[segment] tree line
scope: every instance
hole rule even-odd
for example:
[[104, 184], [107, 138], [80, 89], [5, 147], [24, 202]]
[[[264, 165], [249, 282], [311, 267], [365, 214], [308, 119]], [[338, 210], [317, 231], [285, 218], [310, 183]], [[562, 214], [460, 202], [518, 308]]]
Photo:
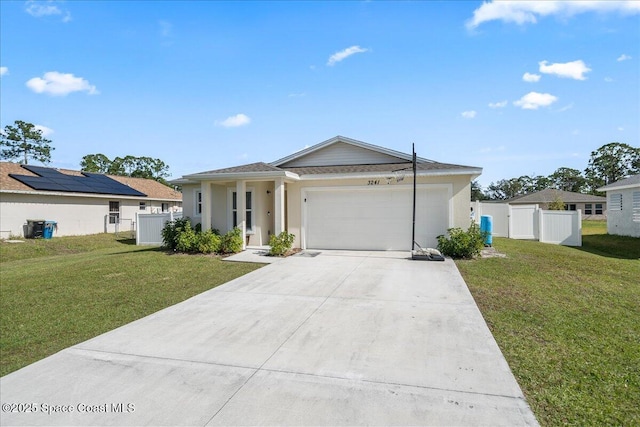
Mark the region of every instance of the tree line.
[[[17, 119], [13, 125], [7, 125], [2, 132], [0, 146], [0, 159], [12, 161], [17, 160], [22, 164], [28, 164], [30, 159], [46, 164], [51, 161], [51, 153], [55, 148], [51, 146], [52, 141], [44, 137], [41, 130], [34, 125]], [[152, 179], [169, 186], [166, 179], [169, 175], [169, 166], [159, 159], [144, 156], [140, 157], [128, 155], [121, 157], [116, 157], [112, 160], [103, 154], [89, 154], [82, 157], [80, 164], [81, 171]]]
[[583, 171], [566, 167], [561, 167], [548, 176], [533, 176], [524, 175], [516, 178], [504, 179], [491, 183], [486, 189], [482, 188], [477, 181], [473, 181], [471, 187], [471, 200], [503, 200], [551, 188], [566, 191], [599, 195], [598, 188], [632, 175], [640, 174], [640, 149], [621, 142], [610, 142], [592, 152], [587, 166]]

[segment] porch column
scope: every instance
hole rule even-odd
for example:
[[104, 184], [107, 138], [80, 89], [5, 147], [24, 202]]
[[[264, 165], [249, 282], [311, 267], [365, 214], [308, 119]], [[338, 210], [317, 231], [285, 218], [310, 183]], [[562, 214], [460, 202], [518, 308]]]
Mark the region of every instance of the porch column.
[[237, 227], [241, 230], [242, 244], [242, 249], [245, 250], [246, 248], [246, 181], [242, 180], [238, 180], [236, 183], [236, 201], [237, 223]]
[[[212, 228], [212, 182], [203, 181], [201, 184], [201, 222], [202, 230], [208, 230]], [[197, 200], [195, 202], [197, 205]]]
[[275, 195], [274, 202], [274, 230], [276, 236], [285, 230], [285, 187], [284, 178], [275, 178], [274, 191]]

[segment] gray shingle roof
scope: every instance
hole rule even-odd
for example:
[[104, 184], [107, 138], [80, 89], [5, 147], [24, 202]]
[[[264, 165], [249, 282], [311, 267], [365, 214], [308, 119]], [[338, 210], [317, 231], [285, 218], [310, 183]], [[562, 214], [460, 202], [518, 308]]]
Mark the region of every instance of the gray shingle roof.
[[[349, 165], [327, 166], [293, 167], [286, 168], [286, 170], [300, 175], [311, 175], [361, 173], [390, 173], [394, 171], [404, 169], [407, 174], [412, 173], [412, 162], [404, 163], [379, 164], [363, 165]], [[467, 166], [434, 162], [432, 163], [417, 163], [417, 171], [425, 171], [465, 169], [472, 168]]]
[[541, 191], [521, 196], [519, 196], [506, 200], [506, 203], [513, 204], [540, 203], [549, 203], [554, 201], [558, 196], [564, 203], [573, 203], [606, 202], [606, 198], [604, 197], [580, 193], [571, 192], [554, 189], [546, 189]]
[[254, 163], [220, 169], [202, 172], [197, 174], [214, 174], [237, 173], [264, 172], [283, 171], [283, 169], [267, 164], [263, 162]]
[[602, 187], [597, 190], [599, 191], [605, 191], [615, 189], [621, 187], [640, 185], [640, 174], [623, 179], [619, 180], [615, 182]]

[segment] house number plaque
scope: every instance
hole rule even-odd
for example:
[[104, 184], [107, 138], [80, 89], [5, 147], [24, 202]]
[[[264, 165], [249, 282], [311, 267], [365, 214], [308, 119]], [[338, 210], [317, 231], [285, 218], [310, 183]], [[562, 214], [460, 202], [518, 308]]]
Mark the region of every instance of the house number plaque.
[[367, 185], [378, 185], [380, 184], [380, 180], [368, 180], [367, 183]]

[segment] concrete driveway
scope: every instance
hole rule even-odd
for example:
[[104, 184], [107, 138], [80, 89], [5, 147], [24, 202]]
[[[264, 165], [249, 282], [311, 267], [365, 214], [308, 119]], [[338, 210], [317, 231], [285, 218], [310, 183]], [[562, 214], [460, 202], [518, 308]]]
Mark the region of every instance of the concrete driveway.
[[407, 253], [322, 251], [301, 253], [265, 267], [174, 306], [67, 349], [0, 379], [2, 405], [1, 424], [58, 425], [525, 425], [538, 425], [454, 263], [408, 261]]

